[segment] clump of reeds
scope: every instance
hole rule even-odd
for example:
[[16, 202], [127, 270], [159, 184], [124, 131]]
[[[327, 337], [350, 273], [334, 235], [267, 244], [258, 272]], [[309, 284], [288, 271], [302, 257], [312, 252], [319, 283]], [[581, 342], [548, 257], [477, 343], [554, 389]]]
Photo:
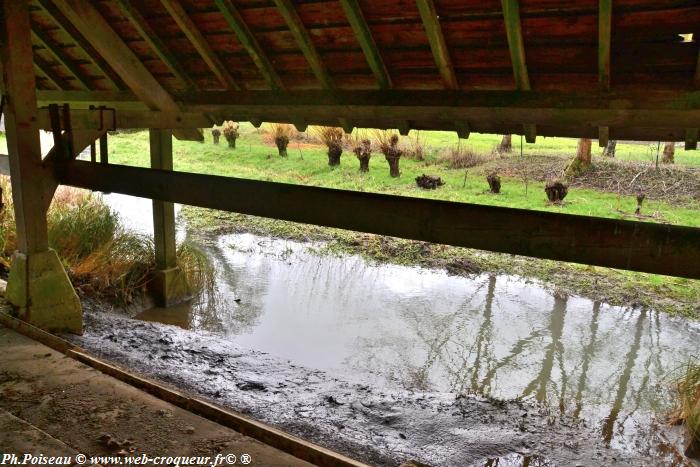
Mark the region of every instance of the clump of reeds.
[[696, 362], [690, 362], [687, 365], [683, 374], [677, 379], [675, 383], [678, 399], [676, 407], [669, 417], [670, 424], [682, 424], [686, 427], [688, 434], [688, 443], [686, 451], [686, 455], [697, 459], [700, 457], [700, 363]]
[[228, 143], [229, 147], [235, 149], [236, 147], [236, 141], [239, 136], [239, 125], [237, 122], [229, 121], [225, 121], [222, 126], [222, 132]]
[[399, 146], [399, 135], [393, 131], [387, 130], [376, 130], [374, 135], [380, 150], [384, 155], [390, 167], [390, 177], [400, 177], [400, 172], [399, 161], [404, 152]]
[[425, 143], [421, 138], [421, 132], [417, 130], [412, 132], [407, 139], [408, 140], [408, 144], [404, 151], [404, 156], [410, 159], [417, 161], [424, 161], [427, 151]]
[[221, 131], [221, 130], [215, 127], [213, 129], [212, 127], [211, 134], [213, 139], [213, 143], [216, 145], [218, 145], [220, 141]]
[[313, 132], [322, 143], [327, 147], [328, 165], [332, 167], [339, 166], [342, 153], [345, 134], [343, 129], [338, 127], [331, 127], [321, 126], [319, 127], [313, 127]]
[[295, 133], [294, 129], [291, 125], [287, 124], [275, 123], [271, 125], [271, 134], [273, 138], [274, 142], [278, 149], [278, 152], [281, 157], [287, 157], [287, 147], [292, 137]]
[[477, 153], [470, 148], [466, 147], [451, 147], [443, 152], [438, 159], [438, 162], [447, 165], [448, 168], [453, 169], [464, 169], [473, 167], [487, 162], [487, 158]]
[[[147, 292], [149, 283], [156, 266], [153, 240], [149, 236], [130, 232], [122, 226], [118, 218], [101, 197], [88, 191], [67, 187], [59, 187], [47, 215], [49, 246], [57, 252], [77, 290], [83, 295], [112, 301], [120, 305], [127, 305]], [[178, 264], [185, 274], [190, 289], [197, 293], [212, 287], [214, 273], [205, 256], [190, 245], [184, 244], [178, 247]], [[16, 237], [10, 186], [7, 177], [0, 177], [0, 187], [6, 196], [4, 209], [0, 213], [0, 267], [9, 268], [10, 258], [16, 248]]]

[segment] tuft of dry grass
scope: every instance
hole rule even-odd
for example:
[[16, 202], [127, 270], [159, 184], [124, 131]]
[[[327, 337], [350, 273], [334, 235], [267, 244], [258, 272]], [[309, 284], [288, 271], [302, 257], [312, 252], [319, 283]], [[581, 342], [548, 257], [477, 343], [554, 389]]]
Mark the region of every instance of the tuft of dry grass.
[[428, 149], [426, 145], [425, 140], [421, 139], [421, 131], [414, 131], [411, 136], [407, 137], [408, 143], [404, 149], [404, 156], [412, 160], [419, 161], [424, 161], [426, 157]]
[[[117, 216], [100, 196], [85, 190], [59, 186], [47, 215], [49, 246], [57, 252], [77, 290], [83, 295], [109, 300], [120, 305], [127, 305], [147, 292], [152, 275], [156, 267], [154, 247], [152, 238], [126, 230], [121, 224]], [[191, 290], [198, 292], [209, 290], [213, 287], [214, 272], [204, 254], [185, 242], [178, 247], [178, 263], [185, 274]], [[0, 271], [8, 272], [10, 259], [16, 248], [16, 235], [10, 185], [8, 177], [0, 177], [0, 187], [3, 191], [4, 208], [0, 213]]]
[[453, 147], [444, 151], [438, 158], [438, 162], [445, 165], [451, 169], [464, 169], [473, 167], [484, 164], [491, 159], [482, 155], [481, 155], [469, 148]]
[[343, 129], [338, 127], [315, 126], [311, 127], [311, 131], [317, 138], [320, 142], [329, 148], [339, 147], [343, 148], [345, 141], [345, 134]]
[[683, 424], [688, 431], [690, 442], [686, 453], [697, 456], [700, 452], [700, 362], [694, 361], [687, 364], [684, 372], [675, 382], [675, 387], [677, 392], [678, 400], [675, 410], [670, 414], [668, 419], [669, 423], [679, 425]]

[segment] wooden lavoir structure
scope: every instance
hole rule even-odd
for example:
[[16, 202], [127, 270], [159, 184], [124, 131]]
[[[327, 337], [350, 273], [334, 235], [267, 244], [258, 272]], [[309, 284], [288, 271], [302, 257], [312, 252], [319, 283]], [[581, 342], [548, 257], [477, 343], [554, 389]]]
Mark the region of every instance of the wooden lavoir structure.
[[[450, 130], [465, 138], [472, 132], [523, 134], [529, 143], [541, 135], [597, 138], [603, 146], [610, 139], [685, 142], [685, 149], [696, 149], [700, 121], [700, 2], [693, 0], [0, 0], [2, 88], [19, 247], [12, 269], [7, 294], [24, 318], [45, 328], [81, 331], [80, 305], [59, 262], [47, 243], [46, 212], [58, 184], [153, 198], [156, 242], [163, 302], [176, 298], [179, 286], [174, 254], [173, 202], [487, 250], [700, 279], [700, 229], [280, 184], [172, 171], [172, 135], [180, 139], [201, 140], [201, 129], [224, 120], [290, 122], [302, 129], [311, 124], [353, 127]], [[152, 169], [74, 160], [79, 152], [114, 128], [150, 128]], [[39, 129], [54, 130], [55, 146], [46, 158], [41, 159]]]

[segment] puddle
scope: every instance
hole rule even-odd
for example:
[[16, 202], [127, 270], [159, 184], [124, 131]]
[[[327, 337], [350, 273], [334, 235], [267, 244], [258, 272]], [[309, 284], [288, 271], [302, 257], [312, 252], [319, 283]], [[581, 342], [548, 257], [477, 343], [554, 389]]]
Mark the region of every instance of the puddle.
[[[670, 401], [669, 375], [697, 352], [699, 326], [680, 319], [671, 319], [652, 310], [615, 307], [577, 297], [556, 296], [540, 286], [516, 277], [483, 275], [471, 278], [450, 276], [443, 272], [410, 267], [370, 264], [358, 256], [319, 255], [315, 250], [321, 246], [244, 234], [220, 236], [202, 246], [217, 267], [220, 296], [212, 303], [146, 311], [138, 319], [176, 325], [185, 329], [214, 332], [225, 341], [381, 389], [403, 389], [425, 392], [471, 393], [499, 399], [530, 399], [544, 403], [552, 414], [572, 417], [595, 429], [604, 445], [640, 454], [652, 449], [648, 430], [654, 413], [663, 413]], [[543, 458], [514, 455], [484, 461], [484, 465], [551, 465]]]

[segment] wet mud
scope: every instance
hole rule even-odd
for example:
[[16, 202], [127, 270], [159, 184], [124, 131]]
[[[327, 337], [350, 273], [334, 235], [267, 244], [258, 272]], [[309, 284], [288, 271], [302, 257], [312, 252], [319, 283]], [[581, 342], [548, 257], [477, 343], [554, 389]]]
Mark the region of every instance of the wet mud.
[[552, 412], [549, 408], [531, 399], [519, 401], [502, 401], [466, 394], [377, 389], [363, 384], [358, 384], [224, 341], [217, 334], [204, 331], [189, 332], [175, 326], [143, 322], [98, 310], [99, 305], [86, 306], [86, 333], [80, 337], [72, 336], [72, 340], [95, 354], [177, 387], [374, 465], [398, 465], [410, 459], [437, 466], [487, 465], [495, 458], [511, 459], [535, 457], [557, 465], [656, 465], [669, 458], [661, 451], [634, 454], [606, 446], [594, 428], [579, 420]]

